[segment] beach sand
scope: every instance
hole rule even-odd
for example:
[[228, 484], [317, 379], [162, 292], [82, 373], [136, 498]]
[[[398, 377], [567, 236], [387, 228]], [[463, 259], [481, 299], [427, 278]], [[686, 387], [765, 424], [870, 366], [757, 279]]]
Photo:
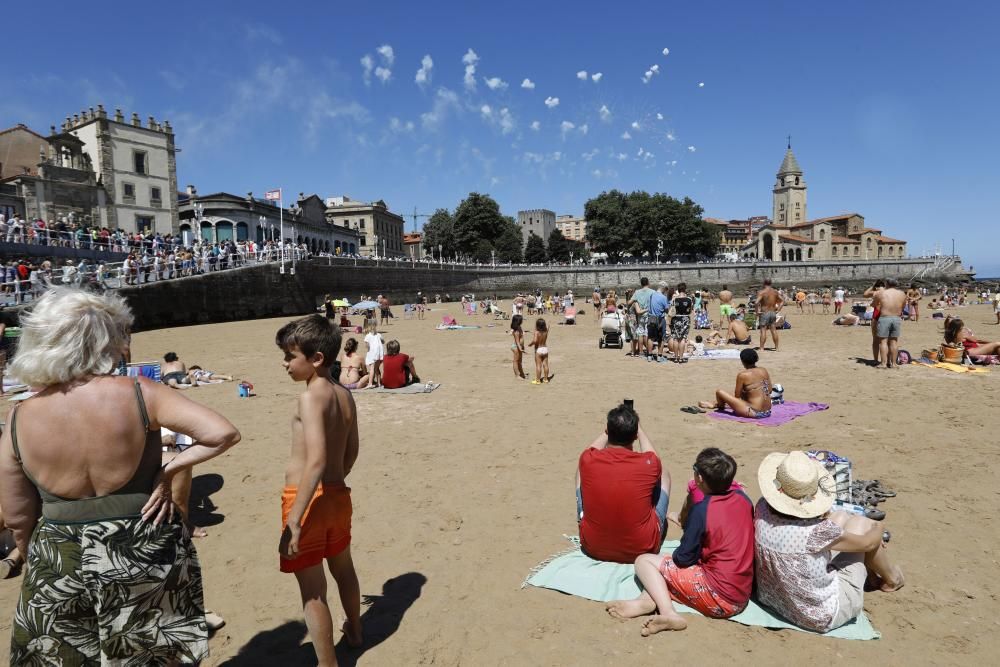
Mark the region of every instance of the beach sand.
[[[397, 319], [382, 331], [386, 341], [398, 337], [423, 380], [443, 383], [435, 393], [422, 395], [357, 394], [362, 449], [350, 482], [354, 504], [353, 553], [363, 592], [373, 603], [363, 608], [367, 647], [363, 652], [342, 651], [341, 664], [532, 665], [745, 663], [782, 664], [845, 659], [855, 664], [990, 664], [996, 657], [1000, 585], [996, 577], [1000, 537], [992, 524], [1000, 509], [994, 458], [1000, 396], [1000, 368], [982, 377], [911, 366], [895, 371], [876, 370], [859, 362], [871, 353], [868, 327], [830, 327], [832, 315], [788, 313], [794, 328], [781, 333], [781, 352], [764, 352], [762, 362], [790, 400], [828, 402], [832, 408], [775, 429], [715, 420], [678, 410], [733, 384], [739, 361], [696, 361], [683, 365], [650, 363], [598, 348], [599, 330], [590, 306], [581, 309], [577, 327], [557, 326], [562, 317], [549, 316], [552, 383], [538, 387], [512, 376], [507, 322], [462, 315], [457, 304], [434, 306], [425, 321]], [[603, 429], [606, 412], [623, 398], [632, 398], [646, 430], [673, 477], [670, 509], [679, 510], [694, 457], [705, 446], [720, 446], [735, 457], [751, 498], [758, 498], [757, 465], [771, 451], [831, 449], [855, 461], [855, 476], [881, 480], [900, 494], [884, 503], [893, 556], [906, 573], [907, 585], [899, 594], [866, 594], [865, 607], [882, 640], [854, 642], [691, 617], [685, 632], [640, 638], [641, 619], [623, 623], [608, 618], [600, 604], [542, 589], [520, 589], [531, 567], [567, 546], [562, 534], [575, 534], [573, 479], [578, 454]], [[196, 542], [204, 572], [206, 605], [228, 621], [212, 641], [209, 665], [294, 665], [311, 663], [294, 577], [278, 573], [279, 502], [288, 447], [289, 422], [299, 388], [284, 373], [273, 337], [286, 318], [170, 329], [137, 334], [133, 342], [133, 360], [157, 359], [174, 350], [184, 361], [253, 381], [256, 397], [238, 399], [235, 383], [193, 389], [185, 395], [219, 410], [241, 428], [242, 444], [196, 470], [196, 489], [210, 491], [210, 511], [195, 512], [211, 535]], [[904, 323], [901, 347], [916, 353], [941, 341], [941, 320]], [[6, 661], [10, 621], [21, 581], [0, 581], [0, 660]], [[983, 339], [1000, 337], [988, 306], [953, 309]], [[437, 331], [433, 328], [447, 312], [479, 330]], [[337, 628], [343, 618], [334, 590], [330, 592]]]

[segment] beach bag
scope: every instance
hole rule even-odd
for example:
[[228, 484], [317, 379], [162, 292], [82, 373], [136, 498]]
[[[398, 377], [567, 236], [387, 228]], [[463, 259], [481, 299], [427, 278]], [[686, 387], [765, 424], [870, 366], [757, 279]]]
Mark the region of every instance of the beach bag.
[[781, 328], [783, 330], [792, 328], [791, 323], [786, 320], [785, 320]]
[[774, 384], [771, 391], [770, 396], [772, 404], [783, 404], [784, 402], [783, 394], [784, 390], [782, 384]]
[[828, 450], [815, 450], [806, 452], [808, 456], [822, 464], [829, 474], [837, 500], [852, 503], [851, 489], [852, 485], [852, 464], [850, 460]]

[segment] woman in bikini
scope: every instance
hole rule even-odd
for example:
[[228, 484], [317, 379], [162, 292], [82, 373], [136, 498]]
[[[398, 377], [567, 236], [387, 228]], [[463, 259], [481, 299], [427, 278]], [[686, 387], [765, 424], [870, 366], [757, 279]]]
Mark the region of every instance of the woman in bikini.
[[741, 350], [740, 357], [745, 369], [738, 374], [734, 393], [730, 394], [721, 389], [716, 390], [716, 402], [699, 402], [700, 408], [724, 411], [728, 405], [737, 416], [761, 419], [771, 416], [771, 380], [767, 369], [757, 367], [758, 355], [756, 351], [750, 348]]
[[523, 369], [524, 341], [524, 336], [522, 328], [523, 317], [520, 315], [514, 315], [511, 320], [510, 332], [512, 336], [512, 340], [511, 349], [513, 353], [513, 369], [515, 376], [526, 380], [526, 375]]
[[350, 390], [367, 388], [372, 376], [366, 372], [365, 359], [356, 353], [359, 344], [355, 338], [351, 337], [344, 343], [344, 354], [341, 363], [341, 370], [339, 382], [343, 387]]
[[546, 321], [542, 318], [538, 318], [536, 322], [536, 327], [533, 339], [530, 345], [535, 348], [535, 378], [531, 383], [536, 385], [548, 382], [550, 377], [549, 368], [549, 351], [547, 347], [547, 341], [548, 331]]
[[991, 363], [993, 360], [988, 357], [1000, 355], [1000, 342], [990, 342], [978, 340], [972, 331], [966, 327], [962, 319], [957, 317], [950, 317], [946, 319], [944, 330], [944, 338], [945, 344], [955, 347], [962, 347], [965, 355], [975, 358], [974, 361], [981, 363]]

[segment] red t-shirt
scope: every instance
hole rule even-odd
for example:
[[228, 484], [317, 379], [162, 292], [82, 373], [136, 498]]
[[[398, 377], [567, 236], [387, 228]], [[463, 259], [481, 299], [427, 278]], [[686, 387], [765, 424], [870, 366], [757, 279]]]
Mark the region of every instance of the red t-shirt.
[[632, 564], [640, 553], [657, 553], [661, 543], [660, 525], [653, 506], [653, 495], [660, 482], [662, 467], [659, 459], [653, 452], [641, 453], [617, 446], [609, 446], [602, 450], [587, 448], [580, 456], [579, 467], [584, 513], [580, 526], [581, 547], [587, 555], [597, 560]]
[[406, 377], [404, 368], [409, 358], [407, 354], [400, 353], [395, 355], [385, 355], [382, 360], [381, 372], [383, 386], [390, 389], [404, 387], [406, 382]]

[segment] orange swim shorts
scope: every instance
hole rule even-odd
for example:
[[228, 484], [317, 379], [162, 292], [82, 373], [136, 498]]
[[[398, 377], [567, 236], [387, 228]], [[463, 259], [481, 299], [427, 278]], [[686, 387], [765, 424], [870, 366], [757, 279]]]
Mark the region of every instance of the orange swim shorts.
[[734, 605], [717, 594], [709, 585], [702, 567], [696, 564], [686, 568], [680, 568], [673, 561], [671, 555], [667, 555], [661, 562], [660, 571], [666, 583], [672, 599], [699, 612], [707, 617], [716, 618], [727, 618], [742, 612], [746, 605], [738, 606]]
[[[349, 487], [343, 486], [324, 489], [321, 484], [317, 489], [303, 517], [297, 558], [291, 559], [280, 556], [280, 572], [294, 573], [319, 564], [326, 558], [336, 556], [342, 552], [350, 545], [351, 534], [352, 505]], [[296, 497], [297, 491], [295, 487], [286, 487], [282, 493], [282, 533], [287, 525], [288, 516]]]

